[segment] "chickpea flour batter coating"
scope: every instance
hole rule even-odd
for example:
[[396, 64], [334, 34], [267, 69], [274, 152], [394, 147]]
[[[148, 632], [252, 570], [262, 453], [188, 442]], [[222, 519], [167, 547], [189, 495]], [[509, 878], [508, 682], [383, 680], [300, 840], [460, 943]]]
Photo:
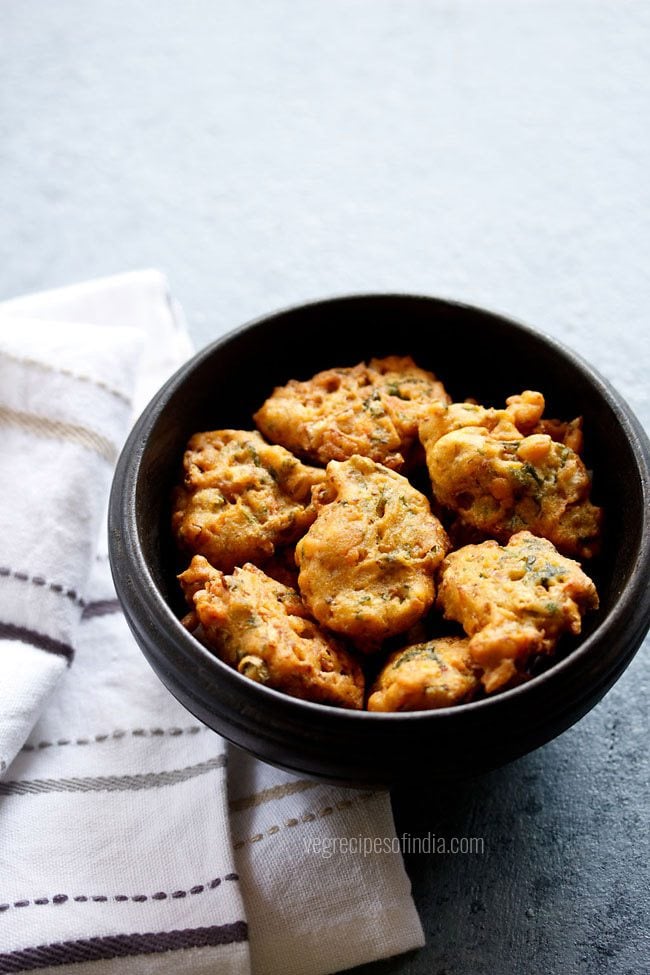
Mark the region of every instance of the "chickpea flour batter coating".
[[288, 587], [298, 591], [298, 570], [295, 558], [295, 544], [277, 548], [273, 556], [259, 565], [266, 575]]
[[[504, 542], [517, 531], [526, 529], [551, 541], [565, 555], [590, 558], [597, 550], [603, 512], [590, 501], [591, 478], [583, 462], [574, 449], [546, 433], [523, 434], [521, 429], [539, 429], [543, 398], [537, 406], [524, 398], [542, 396], [528, 391], [520, 397], [510, 397], [507, 410], [490, 410], [471, 404], [453, 404], [446, 409], [435, 403], [420, 427], [420, 436], [425, 447], [427, 464], [436, 500], [457, 514], [461, 525]], [[557, 435], [576, 444], [582, 439], [579, 421], [564, 425], [558, 421], [545, 421], [555, 427]]]
[[184, 483], [176, 489], [173, 504], [172, 527], [180, 548], [191, 553], [203, 555], [217, 568], [227, 572], [247, 561], [262, 563], [273, 556], [277, 547], [296, 541], [315, 519], [315, 509], [311, 503], [311, 488], [324, 480], [324, 471], [305, 465], [282, 447], [267, 444], [257, 431], [219, 430], [196, 434], [190, 439], [183, 459]]
[[235, 569], [231, 576], [215, 569], [201, 556], [195, 556], [187, 570], [178, 577], [187, 599], [192, 603], [201, 629], [201, 639], [216, 651], [219, 658], [249, 678], [298, 698], [354, 709], [363, 708], [364, 678], [359, 664], [333, 635], [325, 633], [309, 618], [305, 607], [296, 591], [276, 582], [251, 563]]
[[355, 456], [344, 462], [331, 461], [326, 470], [326, 484], [314, 491], [317, 519], [296, 547], [300, 589], [304, 602], [314, 617], [324, 626], [353, 640], [358, 648], [366, 652], [377, 650], [381, 641], [414, 625], [432, 605], [435, 593], [433, 574], [449, 548], [448, 538], [441, 524], [431, 512], [427, 498], [412, 487], [407, 479], [365, 457]]
[[581, 415], [569, 421], [542, 417], [546, 402], [543, 395], [538, 392], [527, 390], [521, 394], [508, 397], [506, 401], [506, 412], [510, 415], [515, 426], [525, 436], [532, 434], [547, 434], [555, 441], [571, 449], [577, 454], [581, 455], [584, 447]]
[[385, 712], [427, 710], [451, 706], [470, 700], [479, 686], [478, 671], [469, 653], [469, 639], [465, 637], [443, 637], [403, 648], [391, 654], [372, 687], [367, 706], [369, 711]]
[[498, 437], [508, 437], [513, 434], [513, 427], [523, 437], [536, 433], [547, 434], [554, 440], [581, 454], [583, 449], [582, 416], [569, 421], [544, 418], [545, 398], [540, 392], [526, 390], [521, 393], [507, 398], [505, 409], [487, 408], [475, 402], [452, 403], [434, 402], [426, 410], [420, 426], [420, 438], [433, 443], [446, 434], [464, 427], [484, 427]]
[[448, 555], [441, 566], [437, 604], [447, 618], [459, 622], [470, 638], [469, 653], [474, 664], [483, 671], [481, 679], [486, 691], [491, 693], [526, 677], [526, 666], [535, 654], [552, 654], [562, 633], [580, 634], [583, 615], [589, 610], [596, 609], [599, 603], [595, 585], [576, 562], [560, 555], [551, 543], [524, 530], [512, 536], [505, 547], [492, 540], [464, 547]]
[[296, 454], [325, 465], [331, 460], [344, 461], [354, 455], [366, 456], [396, 471], [403, 467], [413, 449], [418, 447], [418, 425], [425, 407], [434, 401], [450, 402], [444, 387], [432, 373], [419, 368], [410, 357], [391, 356], [350, 367], [326, 370], [305, 381], [290, 380], [285, 386], [276, 388], [254, 417], [255, 423], [270, 441], [281, 444]]

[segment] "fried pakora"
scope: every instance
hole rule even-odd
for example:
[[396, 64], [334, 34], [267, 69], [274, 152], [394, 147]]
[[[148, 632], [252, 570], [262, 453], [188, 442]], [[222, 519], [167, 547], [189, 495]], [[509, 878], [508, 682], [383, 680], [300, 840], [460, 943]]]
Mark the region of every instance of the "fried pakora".
[[[527, 391], [520, 396], [509, 397], [506, 410], [489, 409], [473, 404], [432, 405], [420, 426], [420, 436], [425, 448], [427, 464], [435, 496], [438, 502], [456, 513], [462, 527], [504, 541], [518, 531], [526, 529], [551, 541], [564, 554], [585, 558], [596, 554], [603, 512], [590, 501], [591, 478], [580, 456], [568, 443], [583, 444], [580, 419], [565, 423], [540, 419], [545, 405], [541, 394]], [[544, 424], [556, 434], [524, 431], [543, 429]]]
[[254, 416], [255, 423], [270, 441], [281, 444], [295, 454], [325, 465], [331, 460], [344, 461], [355, 455], [366, 456], [392, 469], [400, 470], [409, 459], [411, 451], [418, 446], [418, 426], [425, 407], [435, 401], [450, 402], [447, 393], [434, 374], [418, 367], [410, 357], [391, 356], [350, 367], [326, 370], [305, 381], [290, 380], [285, 386], [277, 387]]
[[442, 525], [431, 512], [427, 498], [413, 488], [405, 477], [365, 457], [355, 456], [344, 462], [333, 461], [328, 464], [325, 484], [313, 492], [318, 517], [296, 547], [300, 590], [305, 603], [315, 618], [330, 629], [347, 636], [363, 651], [376, 650], [382, 640], [412, 627], [431, 606], [435, 595], [433, 573], [448, 550], [448, 539]]
[[507, 397], [505, 409], [486, 407], [472, 401], [447, 404], [437, 401], [428, 406], [421, 422], [420, 431], [421, 439], [431, 445], [446, 434], [465, 427], [485, 427], [495, 436], [507, 439], [518, 434], [522, 437], [538, 433], [550, 435], [552, 439], [581, 454], [583, 449], [582, 416], [569, 421], [544, 418], [545, 402], [544, 395], [537, 391], [525, 390], [520, 394]]
[[478, 672], [469, 653], [469, 639], [465, 637], [442, 637], [422, 643], [406, 647], [392, 653], [373, 685], [367, 704], [368, 711], [386, 712], [427, 710], [452, 706], [469, 700], [480, 686]]
[[473, 663], [483, 671], [481, 679], [486, 691], [491, 693], [526, 677], [526, 668], [533, 655], [552, 654], [562, 633], [580, 634], [583, 614], [598, 607], [598, 597], [594, 583], [582, 570], [578, 563], [559, 554], [551, 543], [524, 530], [512, 536], [505, 547], [493, 540], [467, 546], [449, 554], [441, 566], [437, 604], [446, 618], [459, 622], [470, 638], [469, 651]]
[[251, 563], [236, 568], [231, 576], [213, 568], [203, 556], [195, 556], [187, 570], [178, 577], [188, 600], [192, 603], [202, 631], [201, 639], [215, 650], [219, 658], [249, 678], [298, 698], [354, 709], [363, 707], [364, 679], [360, 666], [337, 638], [324, 632], [310, 618], [297, 592], [272, 579]]
[[506, 411], [519, 431], [525, 436], [532, 434], [548, 434], [553, 440], [570, 448], [577, 454], [582, 454], [583, 446], [582, 417], [577, 417], [569, 421], [543, 417], [545, 402], [543, 395], [538, 392], [527, 390], [521, 394], [508, 397], [506, 401]]
[[183, 459], [184, 475], [183, 484], [176, 489], [173, 502], [172, 527], [180, 547], [187, 552], [204, 555], [215, 567], [227, 572], [247, 561], [261, 563], [273, 556], [277, 547], [295, 542], [315, 519], [315, 510], [311, 502], [311, 489], [324, 481], [324, 471], [304, 464], [283, 447], [268, 445], [257, 431], [218, 430], [196, 434], [190, 439]]
[[[307, 381], [292, 380], [275, 390], [253, 417], [259, 431], [217, 430], [193, 435], [183, 458], [183, 481], [174, 489], [172, 524], [179, 550], [194, 557], [179, 578], [189, 609], [181, 623], [222, 660], [249, 678], [298, 698], [353, 709], [364, 707], [364, 675], [354, 650], [375, 657], [366, 668], [375, 678], [366, 703], [369, 712], [418, 711], [455, 706], [527, 680], [554, 651], [563, 634], [580, 634], [584, 614], [599, 607], [596, 587], [573, 558], [589, 558], [598, 551], [603, 511], [591, 502], [591, 477], [583, 461], [582, 417], [567, 421], [545, 417], [545, 397], [533, 389], [508, 397], [503, 408], [486, 407], [474, 401], [454, 404], [435, 375], [420, 368], [410, 357], [393, 356], [320, 372]], [[440, 613], [464, 627], [466, 636], [440, 636]], [[433, 490], [431, 505], [428, 494], [427, 468]]]

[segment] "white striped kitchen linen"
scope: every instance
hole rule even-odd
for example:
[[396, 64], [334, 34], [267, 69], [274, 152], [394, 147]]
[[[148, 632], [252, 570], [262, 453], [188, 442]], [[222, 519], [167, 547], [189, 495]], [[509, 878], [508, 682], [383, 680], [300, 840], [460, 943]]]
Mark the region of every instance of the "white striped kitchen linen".
[[[171, 697], [142, 658], [119, 609], [109, 573], [103, 524], [111, 469], [131, 419], [165, 378], [191, 351], [181, 312], [160, 272], [145, 270], [3, 303], [0, 311], [0, 775], [0, 973], [55, 970], [77, 975], [232, 973], [236, 975], [322, 975], [418, 947], [424, 941], [396, 839], [388, 795], [335, 788], [280, 772], [228, 747], [218, 735], [202, 726]], [[381, 851], [367, 855], [368, 845], [377, 837]]]

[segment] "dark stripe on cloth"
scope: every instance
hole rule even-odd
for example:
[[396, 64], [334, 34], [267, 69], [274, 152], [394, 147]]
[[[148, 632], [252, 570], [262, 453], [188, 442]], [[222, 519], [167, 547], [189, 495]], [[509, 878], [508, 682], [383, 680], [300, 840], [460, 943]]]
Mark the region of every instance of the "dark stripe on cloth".
[[138, 933], [107, 936], [48, 944], [0, 954], [0, 975], [36, 969], [97, 960], [121, 958], [201, 947], [210, 947], [244, 942], [248, 939], [247, 925], [243, 920], [229, 924], [153, 933]]
[[65, 657], [70, 664], [74, 656], [74, 650], [72, 646], [57, 640], [47, 635], [26, 627], [20, 626], [10, 623], [0, 622], [0, 639], [16, 640], [53, 654]]
[[175, 726], [165, 729], [157, 727], [147, 729], [140, 727], [127, 731], [123, 729], [116, 729], [111, 732], [99, 733], [85, 737], [79, 737], [75, 739], [60, 738], [56, 740], [42, 740], [35, 742], [29, 742], [22, 746], [21, 752], [32, 752], [52, 747], [57, 747], [73, 745], [84, 746], [95, 744], [103, 744], [110, 741], [121, 741], [131, 736], [135, 738], [160, 737], [165, 735], [173, 737], [178, 737], [184, 735], [195, 735], [207, 730], [205, 726], [199, 725], [194, 725], [184, 728]]
[[179, 769], [168, 771], [109, 776], [19, 780], [0, 782], [0, 795], [19, 795], [61, 792], [138, 791], [172, 785], [194, 778], [226, 765], [226, 756], [223, 754], [198, 764]]
[[85, 602], [77, 593], [74, 589], [67, 588], [61, 583], [49, 581], [41, 575], [31, 576], [27, 573], [21, 570], [16, 570], [4, 565], [0, 567], [0, 577], [5, 578], [11, 578], [23, 582], [27, 582], [39, 588], [45, 588], [48, 590], [71, 600], [76, 604], [81, 607], [85, 606]]
[[98, 617], [120, 612], [122, 607], [117, 599], [109, 599], [105, 600], [100, 600], [88, 603], [85, 607], [82, 614], [82, 620]]
[[228, 873], [223, 878], [219, 877], [212, 878], [206, 882], [194, 885], [188, 889], [178, 888], [172, 891], [158, 891], [148, 894], [82, 894], [73, 895], [58, 893], [51, 896], [41, 896], [30, 899], [22, 899], [17, 901], [0, 903], [0, 914], [15, 908], [23, 908], [33, 906], [58, 906], [69, 902], [84, 903], [97, 903], [128, 902], [143, 903], [152, 900], [160, 901], [169, 898], [176, 899], [185, 898], [188, 894], [193, 896], [216, 890], [221, 886], [222, 881], [234, 882], [240, 880], [237, 873]]

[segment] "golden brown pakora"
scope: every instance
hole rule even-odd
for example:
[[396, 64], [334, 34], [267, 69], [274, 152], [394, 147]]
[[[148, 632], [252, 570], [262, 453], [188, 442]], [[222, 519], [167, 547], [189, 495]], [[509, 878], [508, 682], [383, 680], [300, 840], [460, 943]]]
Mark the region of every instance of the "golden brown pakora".
[[515, 426], [524, 437], [533, 434], [548, 434], [551, 439], [572, 449], [577, 454], [582, 454], [584, 444], [582, 427], [583, 422], [580, 416], [568, 421], [543, 417], [545, 406], [545, 400], [542, 393], [526, 390], [520, 394], [508, 397], [506, 401], [506, 410]]
[[577, 562], [561, 556], [551, 543], [525, 530], [512, 536], [505, 547], [493, 540], [467, 546], [449, 554], [441, 566], [437, 604], [447, 618], [459, 622], [470, 638], [469, 649], [472, 660], [483, 672], [481, 681], [489, 694], [526, 677], [526, 664], [537, 654], [552, 654], [562, 633], [580, 634], [582, 617], [587, 611], [598, 608], [598, 598], [594, 584]]
[[[437, 402], [428, 407], [422, 418], [419, 428], [419, 437], [425, 448], [431, 447], [445, 435], [466, 428], [481, 428], [493, 432], [504, 427], [510, 435], [514, 425], [512, 414], [503, 409], [486, 408], [477, 403], [465, 402], [445, 404]], [[516, 429], [515, 436], [522, 435]]]
[[297, 592], [272, 579], [251, 563], [238, 568], [229, 576], [215, 569], [202, 556], [195, 556], [187, 570], [178, 577], [187, 598], [192, 601], [201, 629], [201, 639], [215, 650], [219, 658], [249, 678], [298, 698], [354, 709], [363, 707], [364, 679], [360, 666], [336, 637], [323, 631], [310, 618]]
[[401, 469], [418, 443], [418, 426], [425, 407], [435, 401], [450, 402], [447, 393], [434, 374], [418, 367], [412, 358], [393, 356], [350, 367], [326, 370], [305, 381], [290, 380], [285, 386], [277, 387], [254, 416], [255, 423], [270, 441], [281, 444], [296, 454], [325, 465], [331, 460], [344, 461], [354, 455], [366, 456], [392, 469]]
[[190, 439], [183, 459], [184, 475], [183, 484], [175, 490], [172, 527], [180, 547], [187, 552], [204, 555], [215, 567], [227, 572], [247, 561], [263, 563], [274, 555], [276, 548], [296, 541], [315, 519], [315, 510], [311, 502], [311, 489], [324, 481], [324, 471], [304, 464], [283, 447], [268, 445], [257, 431], [219, 430], [196, 434]]
[[569, 421], [544, 418], [545, 402], [544, 395], [537, 391], [525, 390], [521, 393], [507, 397], [505, 408], [500, 409], [483, 406], [473, 401], [451, 403], [433, 402], [425, 409], [420, 428], [420, 438], [432, 444], [446, 434], [465, 427], [483, 427], [498, 437], [509, 438], [513, 433], [523, 437], [537, 433], [549, 434], [552, 439], [564, 444], [580, 454], [583, 448], [582, 427], [582, 416]]
[[[436, 500], [457, 514], [461, 527], [504, 541], [518, 531], [526, 529], [551, 541], [564, 554], [586, 558], [596, 554], [603, 512], [590, 501], [591, 478], [579, 454], [566, 443], [581, 445], [580, 419], [567, 423], [540, 420], [544, 405], [542, 394], [527, 391], [520, 396], [510, 397], [506, 410], [489, 409], [473, 404], [452, 404], [447, 408], [434, 403], [420, 426], [420, 436], [425, 448], [427, 464]], [[552, 426], [557, 438], [548, 433], [522, 431], [541, 429], [544, 423]]]
[[373, 685], [367, 704], [368, 711], [385, 712], [427, 710], [452, 706], [470, 700], [480, 685], [478, 671], [469, 653], [469, 639], [465, 637], [442, 637], [422, 643], [405, 647], [391, 654]]
[[[364, 707], [364, 674], [352, 649], [377, 656], [368, 665], [375, 678], [366, 705], [371, 712], [418, 711], [458, 705], [527, 680], [564, 634], [580, 634], [584, 613], [599, 607], [595, 585], [571, 557], [589, 558], [598, 550], [602, 513], [591, 501], [591, 480], [582, 458], [582, 417], [567, 421], [545, 417], [545, 396], [531, 389], [509, 397], [502, 408], [486, 407], [475, 401], [453, 404], [439, 380], [408, 357], [391, 356], [320, 372], [307, 381], [292, 380], [275, 390], [253, 417], [260, 431], [220, 430], [196, 434], [189, 440], [183, 462], [183, 481], [174, 491], [172, 525], [179, 550], [194, 557], [179, 579], [190, 609], [181, 623], [221, 659], [247, 677], [298, 698], [353, 709]], [[437, 637], [436, 612], [462, 625], [466, 635]], [[423, 491], [429, 492], [424, 459], [434, 492], [431, 506]], [[436, 515], [451, 522], [448, 536]]]
[[374, 651], [381, 641], [414, 625], [430, 607], [434, 598], [433, 573], [448, 550], [448, 539], [442, 525], [431, 512], [427, 498], [412, 487], [406, 478], [366, 457], [355, 456], [344, 462], [331, 461], [327, 468], [325, 484], [313, 492], [318, 517], [296, 547], [300, 591], [309, 610], [321, 624], [352, 639], [363, 651]]

